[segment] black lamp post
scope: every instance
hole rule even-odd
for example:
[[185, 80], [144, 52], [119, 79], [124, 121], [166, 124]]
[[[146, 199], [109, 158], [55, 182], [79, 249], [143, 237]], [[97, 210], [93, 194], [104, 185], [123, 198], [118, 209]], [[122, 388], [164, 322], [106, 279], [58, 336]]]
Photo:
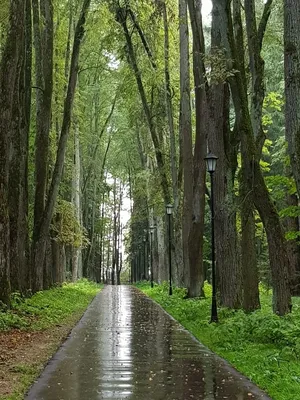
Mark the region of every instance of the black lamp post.
[[214, 223], [214, 186], [213, 175], [215, 171], [218, 157], [213, 154], [210, 151], [205, 158], [207, 166], [207, 170], [210, 174], [211, 186], [210, 204], [211, 210], [211, 241], [212, 253], [211, 257], [212, 265], [212, 295], [211, 316], [211, 322], [218, 322], [218, 315], [216, 297], [216, 282], [215, 259], [215, 246]]
[[135, 254], [135, 258], [134, 271], [134, 281], [135, 283], [138, 282], [138, 250]]
[[151, 288], [153, 288], [153, 237], [154, 229], [157, 227], [155, 226], [151, 226], [149, 227], [150, 233], [150, 275], [151, 275], [150, 279], [151, 283]]
[[147, 242], [146, 244], [147, 240], [145, 235], [143, 238], [144, 248], [144, 268], [143, 275], [144, 275], [143, 279], [145, 280], [147, 279], [146, 276], [146, 262], [147, 248], [146, 250]]
[[171, 250], [171, 217], [173, 210], [173, 205], [169, 204], [166, 207], [166, 212], [168, 216], [168, 226], [169, 248], [169, 295], [172, 295], [172, 269]]

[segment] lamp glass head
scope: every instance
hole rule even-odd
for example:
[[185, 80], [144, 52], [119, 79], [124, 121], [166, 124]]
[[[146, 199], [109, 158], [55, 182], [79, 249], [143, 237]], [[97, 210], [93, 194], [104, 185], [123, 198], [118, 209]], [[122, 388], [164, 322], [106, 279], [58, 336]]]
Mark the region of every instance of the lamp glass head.
[[168, 215], [171, 215], [173, 211], [173, 205], [172, 204], [168, 204], [166, 207], [166, 211]]
[[218, 159], [219, 158], [212, 153], [210, 151], [205, 158], [205, 159], [207, 166], [207, 171], [211, 173], [216, 171], [216, 164]]

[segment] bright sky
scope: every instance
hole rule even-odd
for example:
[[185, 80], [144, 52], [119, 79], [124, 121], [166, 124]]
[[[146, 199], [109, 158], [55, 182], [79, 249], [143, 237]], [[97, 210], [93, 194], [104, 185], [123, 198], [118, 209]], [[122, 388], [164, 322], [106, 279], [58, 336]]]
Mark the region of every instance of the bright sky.
[[203, 19], [205, 20], [209, 19], [212, 8], [212, 5], [211, 0], [203, 0], [202, 3], [202, 9]]

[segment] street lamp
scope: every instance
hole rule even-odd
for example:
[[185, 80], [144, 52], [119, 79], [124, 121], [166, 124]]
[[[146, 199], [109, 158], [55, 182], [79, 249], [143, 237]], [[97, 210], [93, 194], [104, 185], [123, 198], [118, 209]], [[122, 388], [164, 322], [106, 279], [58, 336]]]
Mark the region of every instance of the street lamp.
[[146, 257], [147, 253], [146, 255], [147, 251], [146, 248], [147, 242], [146, 244], [147, 240], [145, 235], [143, 238], [144, 248], [144, 275], [143, 273], [144, 277], [144, 280], [146, 280]]
[[212, 253], [211, 257], [212, 265], [212, 294], [211, 317], [211, 322], [218, 322], [218, 315], [216, 297], [216, 282], [215, 259], [215, 246], [214, 223], [214, 186], [213, 175], [215, 171], [218, 157], [213, 154], [214, 153], [209, 152], [205, 158], [207, 166], [207, 171], [210, 173], [211, 187], [210, 203], [211, 209], [211, 241]]
[[169, 245], [169, 295], [172, 295], [172, 269], [171, 250], [171, 217], [173, 210], [173, 205], [169, 204], [167, 205], [166, 206], [166, 212], [168, 216], [168, 227]]
[[150, 265], [151, 283], [151, 288], [153, 288], [153, 237], [154, 229], [157, 227], [155, 226], [151, 226], [149, 227], [150, 233]]

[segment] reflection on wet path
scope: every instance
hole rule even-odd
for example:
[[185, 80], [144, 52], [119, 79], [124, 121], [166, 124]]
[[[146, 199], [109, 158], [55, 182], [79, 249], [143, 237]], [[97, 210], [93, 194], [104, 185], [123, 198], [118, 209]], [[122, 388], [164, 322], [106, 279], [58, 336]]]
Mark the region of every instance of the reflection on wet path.
[[182, 326], [172, 319], [158, 306], [136, 289], [129, 286], [106, 286], [93, 302], [81, 321], [73, 330], [71, 336], [64, 344], [45, 369], [41, 377], [28, 393], [27, 400], [92, 400], [109, 399], [120, 400], [124, 399], [139, 400], [177, 400], [202, 399], [206, 400], [223, 399], [235, 400], [254, 399], [271, 400], [265, 394], [211, 353], [191, 336]]

